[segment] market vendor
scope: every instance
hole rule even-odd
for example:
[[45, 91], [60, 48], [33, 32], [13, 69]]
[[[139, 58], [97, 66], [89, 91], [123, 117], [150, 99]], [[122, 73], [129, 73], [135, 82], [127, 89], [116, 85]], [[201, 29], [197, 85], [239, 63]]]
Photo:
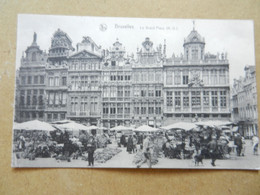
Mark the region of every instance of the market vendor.
[[88, 142], [87, 146], [88, 158], [88, 164], [89, 162], [88, 166], [94, 166], [94, 152], [96, 149], [96, 142], [94, 137], [92, 136], [90, 136]]

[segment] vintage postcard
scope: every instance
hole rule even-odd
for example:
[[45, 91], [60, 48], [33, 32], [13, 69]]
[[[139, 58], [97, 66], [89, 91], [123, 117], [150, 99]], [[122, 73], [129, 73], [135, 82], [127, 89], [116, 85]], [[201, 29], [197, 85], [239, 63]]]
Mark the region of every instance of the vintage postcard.
[[214, 169], [247, 169], [258, 170], [260, 166], [259, 144], [255, 55], [254, 46], [254, 22], [247, 20], [216, 20], [182, 19], [127, 18], [36, 15], [18, 15], [17, 40], [15, 104], [13, 131], [12, 167], [67, 167], [106, 168], [161, 168]]

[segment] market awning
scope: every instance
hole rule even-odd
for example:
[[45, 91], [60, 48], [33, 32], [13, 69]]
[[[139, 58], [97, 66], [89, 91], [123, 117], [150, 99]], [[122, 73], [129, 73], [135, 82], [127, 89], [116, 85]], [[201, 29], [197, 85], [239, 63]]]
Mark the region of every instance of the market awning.
[[34, 121], [29, 121], [21, 123], [14, 123], [13, 129], [22, 130], [26, 130], [31, 131], [35, 130], [40, 131], [52, 131], [56, 130], [53, 126], [48, 123], [37, 120], [32, 120]]
[[147, 125], [143, 125], [133, 130], [136, 131], [149, 132], [153, 132], [159, 129], [155, 128], [154, 128]]
[[184, 122], [179, 122], [163, 127], [164, 128], [168, 130], [175, 129], [182, 129], [186, 131], [188, 131], [197, 127], [198, 126], [194, 123]]
[[227, 121], [214, 120], [210, 120], [208, 121], [203, 121], [197, 122], [194, 124], [201, 126], [210, 126], [208, 127], [221, 126], [229, 125], [233, 124], [233, 122]]
[[132, 128], [131, 127], [127, 127], [119, 125], [119, 126], [114, 127], [109, 130], [119, 131], [123, 131], [132, 130]]
[[62, 124], [57, 124], [54, 126], [62, 130], [75, 131], [83, 130], [87, 131], [89, 130], [88, 127], [87, 127], [84, 125], [74, 122], [71, 122]]

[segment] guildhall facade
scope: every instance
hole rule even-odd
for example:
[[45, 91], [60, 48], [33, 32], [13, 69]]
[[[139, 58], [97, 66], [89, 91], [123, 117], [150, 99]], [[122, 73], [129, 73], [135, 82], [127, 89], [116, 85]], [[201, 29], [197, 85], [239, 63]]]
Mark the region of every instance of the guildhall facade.
[[214, 55], [209, 53], [205, 53], [205, 40], [194, 28], [183, 43], [184, 54], [167, 58], [166, 53], [166, 42], [155, 47], [149, 37], [145, 39], [137, 50], [136, 56], [128, 55], [123, 44], [117, 39], [109, 49], [103, 49], [99, 46], [89, 37], [83, 37], [82, 42], [77, 44], [75, 49], [72, 45], [72, 41], [68, 35], [59, 29], [53, 34], [48, 54], [42, 51], [37, 44], [37, 35], [34, 33], [33, 44], [26, 49], [26, 56], [21, 58], [21, 65], [17, 74], [15, 121], [20, 122], [37, 119], [49, 122], [66, 119], [74, 120], [87, 125], [97, 125], [111, 128], [118, 125], [128, 125], [138, 126], [145, 124], [156, 127], [162, 126], [177, 121], [189, 121], [201, 119], [230, 119], [231, 115], [230, 108], [229, 65], [227, 55], [223, 53]]

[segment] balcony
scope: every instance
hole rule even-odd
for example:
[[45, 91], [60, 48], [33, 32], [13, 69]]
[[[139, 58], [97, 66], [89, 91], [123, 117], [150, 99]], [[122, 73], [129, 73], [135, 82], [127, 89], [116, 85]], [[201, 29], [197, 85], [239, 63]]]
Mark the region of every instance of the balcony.
[[49, 57], [67, 57], [68, 55], [68, 53], [64, 52], [60, 52], [62, 53], [49, 53]]

